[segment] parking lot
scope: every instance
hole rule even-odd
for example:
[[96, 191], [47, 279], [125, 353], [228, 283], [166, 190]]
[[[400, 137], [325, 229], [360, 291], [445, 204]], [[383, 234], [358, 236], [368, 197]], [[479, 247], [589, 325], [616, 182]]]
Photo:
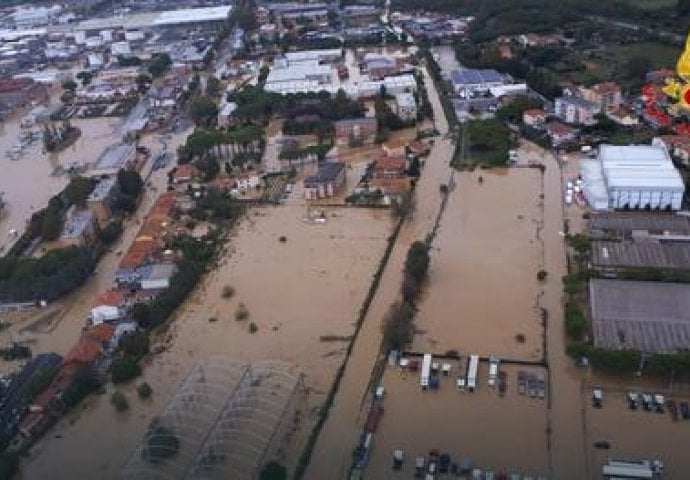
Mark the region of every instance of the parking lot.
[[[546, 373], [541, 367], [500, 364], [500, 371], [505, 372], [506, 384], [505, 394], [501, 396], [497, 387], [488, 386], [489, 364], [483, 361], [479, 363], [476, 391], [472, 392], [457, 389], [458, 377], [465, 377], [466, 359], [460, 360], [438, 360], [451, 365], [448, 374], [438, 373], [438, 389], [431, 388], [424, 392], [420, 387], [420, 372], [404, 371], [399, 367], [387, 366], [381, 383], [385, 390], [382, 403], [383, 411], [373, 437], [368, 463], [364, 472], [364, 478], [412, 478], [416, 471], [415, 465], [417, 457], [423, 458], [424, 470], [428, 471], [431, 461], [437, 465], [433, 469], [440, 475], [433, 478], [452, 478], [454, 471], [471, 471], [516, 473], [534, 478], [545, 477], [548, 471], [546, 398], [540, 399], [537, 392], [530, 398], [528, 390], [522, 396], [518, 391], [518, 372], [523, 371], [529, 377]], [[393, 470], [393, 455], [396, 450], [402, 450], [403, 461], [400, 470]], [[446, 455], [448, 473], [441, 473], [441, 455]]]
[[[602, 465], [610, 458], [633, 460], [662, 460], [665, 466], [664, 480], [686, 479], [690, 468], [690, 459], [686, 453], [687, 445], [690, 440], [690, 420], [682, 418], [681, 405], [690, 403], [690, 390], [676, 387], [669, 393], [668, 386], [642, 380], [624, 383], [614, 382], [602, 382], [604, 386], [591, 384], [583, 388], [587, 445], [589, 478], [596, 479], [601, 478]], [[593, 390], [600, 387], [603, 397], [600, 408], [594, 407]], [[636, 393], [639, 401], [636, 409], [631, 408], [630, 392]], [[648, 396], [649, 406], [645, 408], [642, 395]], [[673, 415], [674, 405], [678, 414]], [[659, 398], [655, 399], [656, 395], [662, 395], [663, 399]]]

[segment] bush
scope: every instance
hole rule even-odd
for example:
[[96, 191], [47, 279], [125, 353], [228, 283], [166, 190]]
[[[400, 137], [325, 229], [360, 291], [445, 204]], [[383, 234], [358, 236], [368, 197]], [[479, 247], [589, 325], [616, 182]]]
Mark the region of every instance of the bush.
[[280, 236], [279, 238], [279, 242], [284, 243], [288, 242], [287, 241], [287, 237], [285, 236]]
[[126, 382], [141, 375], [142, 371], [135, 357], [129, 356], [123, 356], [116, 359], [113, 363], [111, 369], [111, 375], [113, 383], [121, 383]]
[[153, 391], [151, 387], [147, 382], [144, 382], [139, 385], [138, 385], [136, 389], [138, 395], [140, 399], [148, 399], [152, 395]]
[[235, 313], [235, 319], [238, 321], [242, 321], [246, 320], [249, 316], [249, 312], [247, 308], [244, 303], [240, 303]]
[[261, 470], [259, 480], [287, 480], [287, 472], [286, 468], [279, 463], [275, 461], [271, 461], [266, 464]]
[[249, 333], [254, 334], [258, 332], [258, 326], [256, 323], [252, 322], [249, 325]]
[[229, 299], [233, 297], [235, 293], [235, 288], [229, 285], [224, 285], [222, 289], [221, 296], [225, 299]]
[[397, 302], [392, 304], [383, 321], [383, 340], [386, 350], [403, 350], [406, 346], [410, 344], [413, 338], [414, 327], [412, 321], [414, 314], [414, 308], [407, 302]]
[[548, 276], [548, 272], [542, 269], [543, 270], [539, 270], [537, 274], [537, 279], [542, 282], [546, 280]]
[[139, 358], [149, 353], [150, 346], [150, 342], [148, 334], [142, 331], [135, 332], [129, 333], [122, 337], [120, 344], [121, 349], [126, 356], [131, 356], [137, 358]]
[[116, 391], [111, 395], [110, 402], [115, 408], [119, 412], [123, 412], [129, 409], [129, 405], [128, 401], [126, 397], [122, 392]]
[[565, 309], [565, 325], [567, 334], [573, 339], [580, 340], [587, 329], [587, 322], [584, 314], [579, 306], [573, 302], [567, 302]]

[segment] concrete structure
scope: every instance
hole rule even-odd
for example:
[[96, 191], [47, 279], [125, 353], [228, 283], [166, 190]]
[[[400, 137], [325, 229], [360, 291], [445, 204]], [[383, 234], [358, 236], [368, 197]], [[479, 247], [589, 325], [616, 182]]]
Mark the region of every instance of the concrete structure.
[[659, 240], [683, 240], [690, 241], [690, 217], [678, 214], [664, 213], [624, 212], [593, 212], [590, 216], [588, 224], [588, 231], [590, 236], [605, 238], [617, 237], [628, 239], [635, 237], [645, 236], [655, 238]]
[[139, 279], [138, 282], [139, 287], [144, 290], [161, 289], [165, 289], [169, 287], [171, 279], [177, 271], [177, 266], [173, 263], [158, 263], [140, 267], [135, 271]]
[[69, 246], [80, 246], [91, 245], [96, 239], [96, 218], [93, 212], [87, 209], [80, 209], [74, 204], [67, 212], [61, 236], [57, 241], [61, 248]]
[[365, 68], [369, 75], [370, 79], [375, 80], [381, 80], [386, 77], [397, 75], [399, 71], [398, 65], [395, 59], [389, 57], [377, 56], [367, 56], [364, 61]]
[[312, 50], [289, 52], [285, 53], [284, 57], [288, 64], [289, 65], [294, 65], [300, 63], [306, 63], [313, 64], [314, 62], [322, 64], [329, 63], [333, 63], [342, 60], [343, 56], [343, 53], [341, 49], [321, 49], [319, 50]]
[[399, 118], [405, 121], [414, 121], [417, 117], [417, 106], [415, 98], [412, 93], [403, 92], [395, 95], [396, 113]]
[[215, 23], [220, 24], [227, 18], [233, 6], [228, 5], [224, 6], [193, 8], [121, 15], [86, 20], [71, 28], [84, 31], [124, 28], [125, 29], [136, 29], [140, 28], [149, 29], [160, 27], [169, 27], [189, 25]]
[[334, 123], [336, 141], [336, 145], [341, 146], [370, 144], [374, 142], [378, 128], [377, 122], [375, 118], [358, 118], [356, 119], [341, 120]]
[[574, 95], [566, 95], [556, 99], [554, 105], [554, 113], [557, 118], [569, 124], [578, 125], [593, 125], [597, 123], [595, 116], [601, 111], [600, 107], [596, 104]]
[[487, 92], [492, 88], [501, 86], [505, 83], [502, 75], [495, 70], [489, 69], [459, 69], [451, 71], [451, 80], [455, 92], [459, 94], [464, 92], [468, 92], [472, 95]]
[[306, 200], [312, 200], [334, 196], [345, 183], [345, 164], [341, 162], [327, 162], [319, 166], [317, 174], [306, 178], [304, 181], [304, 192]]
[[108, 147], [104, 150], [96, 161], [87, 172], [89, 176], [93, 177], [108, 176], [113, 176], [117, 174], [120, 169], [129, 168], [134, 166], [136, 159], [136, 150], [134, 145], [126, 144], [116, 144]]
[[547, 116], [545, 112], [541, 109], [530, 109], [523, 112], [522, 120], [525, 125], [535, 128], [539, 128], [545, 124]]
[[622, 102], [622, 95], [620, 86], [614, 82], [607, 82], [603, 83], [597, 84], [589, 88], [580, 87], [580, 93], [584, 99], [597, 105], [601, 111], [605, 112], [610, 109], [616, 108], [620, 106]]
[[118, 189], [117, 176], [109, 176], [101, 179], [97, 184], [92, 192], [87, 199], [87, 206], [94, 214], [101, 227], [105, 226], [110, 220], [112, 216], [113, 203]]
[[597, 160], [581, 162], [581, 171], [585, 185], [583, 192], [590, 205], [596, 209], [604, 208], [602, 198], [607, 197], [607, 209], [662, 209], [679, 210], [685, 190], [685, 186], [681, 176], [674, 166], [666, 148], [660, 139], [654, 139], [651, 146], [623, 146], [601, 145], [599, 149], [599, 155]]
[[380, 9], [374, 5], [348, 5], [343, 7], [341, 17], [346, 26], [355, 27], [363, 27], [373, 23], [378, 23], [381, 12]]
[[19, 79], [6, 79], [0, 80], [0, 105], [8, 109], [13, 109], [27, 105], [36, 102], [47, 102], [49, 98], [46, 86], [27, 78]]
[[651, 353], [671, 353], [690, 349], [690, 284], [596, 279], [592, 279], [589, 286], [594, 339], [595, 347], [610, 349], [631, 349]]

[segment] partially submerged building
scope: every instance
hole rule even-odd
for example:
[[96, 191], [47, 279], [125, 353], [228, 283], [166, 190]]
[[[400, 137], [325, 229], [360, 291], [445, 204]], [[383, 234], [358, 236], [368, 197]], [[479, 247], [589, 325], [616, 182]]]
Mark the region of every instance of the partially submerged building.
[[319, 166], [317, 174], [306, 178], [304, 181], [304, 192], [306, 200], [312, 200], [334, 196], [345, 183], [345, 164], [342, 162], [327, 162]]
[[655, 138], [651, 145], [638, 145], [624, 146], [602, 145], [599, 148], [598, 158], [594, 160], [582, 160], [581, 165], [581, 172], [584, 182], [583, 193], [591, 207], [597, 210], [610, 209], [657, 209], [680, 210], [685, 188], [681, 175], [674, 166], [666, 148], [661, 140]]

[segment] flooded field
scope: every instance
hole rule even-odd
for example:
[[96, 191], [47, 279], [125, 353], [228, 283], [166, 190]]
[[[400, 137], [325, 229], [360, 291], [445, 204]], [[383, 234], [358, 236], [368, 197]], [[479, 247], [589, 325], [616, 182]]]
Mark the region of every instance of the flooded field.
[[539, 238], [542, 223], [540, 203], [541, 175], [538, 169], [521, 168], [508, 170], [478, 170], [472, 173], [463, 172], [455, 176], [457, 187], [451, 192], [437, 235], [432, 245], [430, 278], [415, 321], [417, 329], [425, 333], [415, 336], [413, 350], [438, 353], [454, 350], [486, 356], [493, 354], [512, 359], [539, 360], [542, 356], [542, 325], [537, 303], [540, 286], [536, 274], [540, 267], [541, 248]]
[[[123, 389], [130, 399], [131, 410], [124, 415], [116, 414], [107, 397], [89, 397], [76, 424], [68, 417], [33, 449], [30, 460], [23, 465], [24, 478], [115, 478], [153, 417], [160, 412], [187, 373], [198, 361], [217, 353], [239, 360], [278, 359], [298, 365], [305, 374], [309, 394], [303, 407], [304, 427], [298, 435], [308, 435], [318, 406], [330, 386], [347, 344], [344, 340], [352, 334], [359, 309], [373, 273], [381, 257], [390, 229], [391, 220], [388, 212], [357, 209], [327, 209], [327, 223], [317, 225], [304, 222], [305, 206], [285, 206], [253, 210], [241, 224], [229, 244], [230, 250], [217, 269], [206, 277], [202, 285], [177, 314], [168, 331], [159, 339], [166, 347], [166, 351], [154, 357], [145, 369], [143, 378], [153, 386], [154, 394], [151, 402], [139, 402], [131, 384]], [[286, 463], [292, 467], [303, 443], [300, 436], [286, 453]], [[250, 314], [246, 320], [238, 321], [235, 315], [241, 302]], [[236, 292], [231, 299], [221, 297], [225, 285], [232, 286]], [[81, 449], [87, 443], [92, 452], [86, 460]], [[255, 334], [250, 332], [250, 323], [255, 323], [258, 329]]]
[[42, 141], [38, 139], [22, 149], [18, 158], [14, 160], [6, 156], [19, 142], [24, 129], [19, 128], [20, 115], [15, 115], [6, 121], [0, 129], [0, 192], [4, 193], [6, 204], [5, 212], [0, 218], [0, 253], [11, 245], [18, 236], [9, 234], [14, 229], [20, 236], [24, 229], [26, 222], [34, 212], [46, 206], [49, 199], [65, 187], [69, 179], [62, 169], [71, 166], [80, 166], [95, 161], [105, 147], [120, 140], [116, 130], [119, 119], [102, 118], [73, 120], [72, 125], [81, 129], [82, 133], [74, 145], [59, 153], [47, 153], [43, 151]]
[[[451, 362], [453, 366], [449, 377], [441, 376], [441, 388], [436, 391], [421, 391], [418, 372], [403, 373], [399, 367], [387, 367], [382, 382], [386, 392], [383, 402], [385, 412], [380, 420], [374, 440], [369, 464], [363, 473], [366, 478], [378, 479], [412, 478], [415, 456], [426, 456], [433, 450], [450, 455], [454, 463], [463, 458], [471, 459], [477, 469], [545, 476], [548, 470], [546, 424], [546, 400], [519, 395], [516, 388], [517, 370], [533, 373], [544, 372], [540, 368], [501, 366], [501, 370], [507, 372], [507, 389], [504, 397], [500, 397], [497, 391], [487, 386], [488, 364], [481, 362], [478, 374], [478, 389], [473, 393], [456, 390], [457, 374], [464, 375], [464, 368], [457, 369], [457, 362]], [[403, 449], [405, 456], [404, 470], [392, 471], [392, 456], [395, 449]]]

